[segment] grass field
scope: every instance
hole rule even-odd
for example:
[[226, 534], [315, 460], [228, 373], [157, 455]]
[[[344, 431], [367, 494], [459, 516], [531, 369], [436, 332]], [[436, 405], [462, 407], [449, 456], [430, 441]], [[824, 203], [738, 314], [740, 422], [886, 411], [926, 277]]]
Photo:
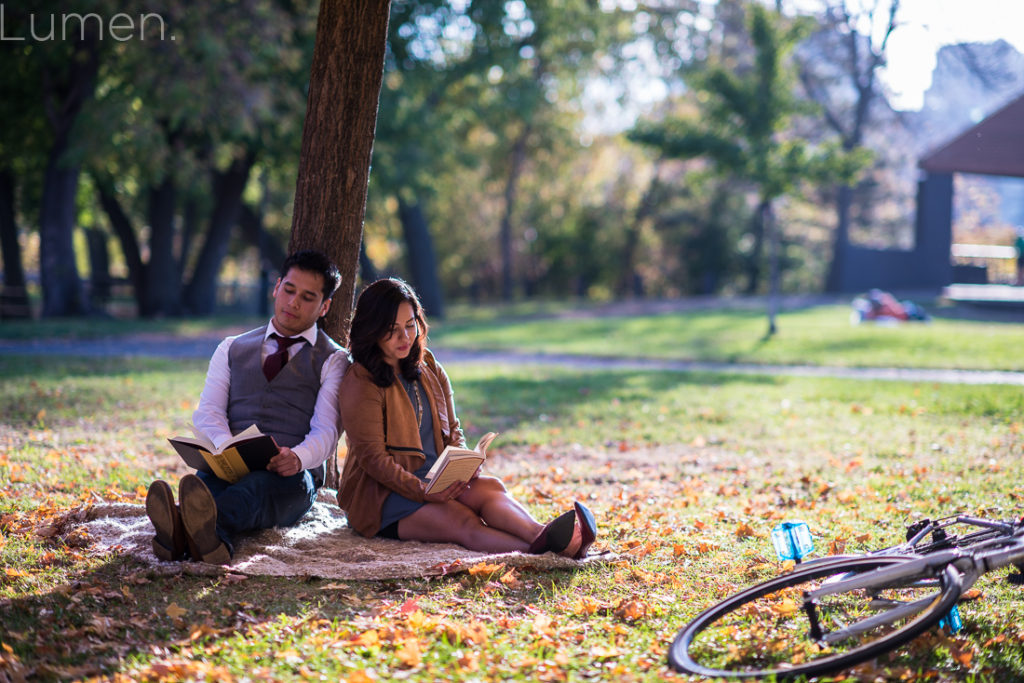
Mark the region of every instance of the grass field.
[[[546, 520], [580, 497], [598, 516], [600, 533], [595, 549], [617, 552], [618, 560], [576, 571], [538, 572], [485, 567], [449, 577], [373, 582], [156, 574], [122, 556], [97, 554], [59, 522], [74, 507], [104, 499], [141, 503], [150, 480], [185, 473], [164, 439], [185, 429], [202, 383], [206, 360], [179, 362], [138, 358], [82, 359], [6, 354], [0, 365], [0, 679], [201, 680], [683, 680], [666, 667], [666, 647], [686, 620], [727, 593], [779, 571], [767, 534], [779, 520], [802, 519], [810, 524], [820, 555], [890, 545], [918, 517], [964, 512], [1019, 515], [1024, 492], [1020, 388], [671, 372], [585, 372], [553, 367], [449, 365], [464, 426], [471, 441], [490, 428], [501, 432], [490, 468], [537, 517]], [[852, 672], [847, 680], [1003, 681], [1024, 679], [1024, 604], [1001, 574], [982, 578], [980, 597], [960, 605], [965, 630], [953, 637], [935, 632], [897, 654]], [[626, 348], [630, 355], [657, 355], [653, 336], [662, 328], [689, 349], [756, 348], [763, 318], [733, 318], [646, 316], [601, 327], [593, 320], [438, 325], [436, 345], [510, 344], [554, 351], [588, 340], [587, 353]], [[939, 367], [1015, 367], [1013, 345], [1024, 339], [1022, 326], [949, 320], [942, 335], [921, 327], [922, 357]], [[853, 328], [844, 317], [833, 333], [872, 334], [834, 357], [854, 366], [863, 346], [900, 362], [909, 329]], [[835, 316], [821, 309], [780, 319], [780, 348], [799, 330]], [[785, 352], [802, 363], [834, 356], [812, 346], [810, 334]], [[607, 340], [623, 329], [635, 330], [617, 342]], [[987, 324], [994, 342], [978, 343]]]

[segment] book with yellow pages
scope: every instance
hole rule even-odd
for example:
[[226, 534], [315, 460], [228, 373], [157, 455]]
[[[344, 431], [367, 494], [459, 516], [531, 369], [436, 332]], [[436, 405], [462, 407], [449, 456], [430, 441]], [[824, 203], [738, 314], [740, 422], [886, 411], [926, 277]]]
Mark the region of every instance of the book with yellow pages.
[[198, 470], [212, 474], [233, 484], [250, 472], [261, 469], [265, 469], [271, 458], [277, 454], [278, 447], [272, 436], [263, 434], [256, 425], [252, 425], [230, 439], [218, 450], [209, 439], [190, 424], [195, 437], [178, 436], [168, 440], [186, 464]]
[[427, 483], [426, 493], [429, 494], [445, 490], [453, 483], [459, 481], [468, 481], [473, 475], [486, 458], [487, 448], [498, 434], [490, 432], [481, 437], [474, 450], [455, 446], [447, 446], [440, 455], [426, 475]]

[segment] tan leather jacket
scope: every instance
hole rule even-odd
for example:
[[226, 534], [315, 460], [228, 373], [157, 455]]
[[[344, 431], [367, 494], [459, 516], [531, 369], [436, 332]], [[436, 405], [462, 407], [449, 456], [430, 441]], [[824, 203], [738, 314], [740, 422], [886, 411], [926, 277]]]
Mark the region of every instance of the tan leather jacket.
[[[349, 525], [363, 536], [370, 537], [379, 531], [381, 511], [386, 496], [393, 490], [414, 501], [423, 501], [423, 491], [419, 480], [413, 473], [424, 461], [418, 423], [412, 404], [398, 380], [385, 389], [376, 385], [367, 369], [359, 363], [353, 363], [346, 372], [339, 390], [339, 406], [348, 447], [338, 493], [338, 503], [346, 513]], [[440, 454], [444, 447], [451, 444], [465, 446], [465, 440], [455, 413], [449, 377], [427, 350], [420, 380], [430, 401], [436, 452]]]

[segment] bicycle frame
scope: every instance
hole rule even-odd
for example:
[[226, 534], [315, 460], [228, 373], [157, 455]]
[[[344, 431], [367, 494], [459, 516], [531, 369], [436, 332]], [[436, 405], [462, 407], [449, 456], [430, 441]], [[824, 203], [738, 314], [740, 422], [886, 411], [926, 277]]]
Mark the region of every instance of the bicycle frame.
[[[822, 644], [829, 644], [868, 632], [872, 629], [910, 617], [931, 607], [939, 596], [925, 598], [893, 607], [890, 601], [888, 608], [875, 615], [826, 633], [821, 631], [817, 614], [818, 601], [828, 596], [860, 590], [867, 591], [920, 584], [922, 575], [936, 578], [951, 566], [955, 573], [949, 579], [960, 593], [968, 589], [986, 572], [1024, 561], [1024, 530], [1014, 524], [961, 516], [926, 525], [905, 543], [877, 553], [898, 556], [900, 551], [914, 551], [926, 535], [956, 523], [964, 523], [985, 529], [960, 538], [944, 539], [938, 543], [955, 546], [945, 550], [932, 551], [922, 555], [912, 555], [904, 562], [846, 579], [832, 581], [804, 594], [802, 610], [808, 615], [811, 639]], [[969, 541], [970, 549], [956, 547], [958, 541]]]

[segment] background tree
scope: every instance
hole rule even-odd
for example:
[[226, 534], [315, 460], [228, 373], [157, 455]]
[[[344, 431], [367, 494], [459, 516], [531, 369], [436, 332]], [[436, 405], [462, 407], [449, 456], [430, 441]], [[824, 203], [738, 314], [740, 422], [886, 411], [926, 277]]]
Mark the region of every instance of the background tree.
[[[868, 126], [880, 122], [877, 105], [886, 103], [878, 78], [878, 70], [885, 65], [888, 42], [898, 24], [900, 0], [885, 0], [866, 4], [841, 0], [828, 4], [822, 13], [818, 31], [796, 55], [800, 80], [806, 92], [820, 106], [826, 125], [838, 139], [843, 150], [848, 153], [863, 147]], [[824, 289], [831, 292], [841, 291], [843, 279], [842, 270], [850, 240], [851, 215], [855, 194], [854, 185], [843, 183], [836, 187], [834, 195], [836, 223]], [[872, 204], [868, 196], [864, 204]]]
[[712, 67], [704, 75], [690, 80], [704, 96], [699, 119], [669, 119], [662, 122], [640, 124], [631, 136], [633, 140], [654, 146], [667, 155], [680, 158], [707, 157], [723, 173], [749, 183], [757, 197], [752, 222], [753, 247], [747, 265], [747, 292], [752, 294], [760, 288], [764, 243], [769, 242], [771, 273], [768, 335], [776, 333], [774, 299], [778, 282], [778, 239], [773, 220], [773, 204], [777, 198], [793, 191], [801, 180], [848, 176], [856, 169], [856, 159], [829, 148], [812, 150], [801, 140], [794, 137], [790, 129], [794, 116], [808, 111], [804, 105], [793, 97], [791, 86], [792, 72], [785, 62], [786, 56], [809, 28], [807, 22], [799, 21], [787, 25], [779, 15], [754, 2], [748, 6], [748, 29], [755, 52], [754, 63], [738, 73], [721, 66]]
[[175, 41], [138, 41], [126, 44], [114, 69], [105, 75], [104, 92], [90, 112], [93, 130], [104, 131], [88, 151], [96, 191], [123, 252], [141, 316], [211, 313], [217, 300], [216, 291], [223, 262], [240, 221], [244, 220], [253, 238], [248, 243], [262, 245], [261, 258], [265, 270], [271, 254], [281, 253], [261, 224], [259, 214], [245, 204], [246, 190], [261, 196], [269, 190], [267, 184], [251, 189], [254, 170], [283, 164], [299, 145], [303, 96], [313, 42], [311, 3], [264, 4], [245, 3], [193, 8], [170, 4], [164, 17], [175, 33]]

